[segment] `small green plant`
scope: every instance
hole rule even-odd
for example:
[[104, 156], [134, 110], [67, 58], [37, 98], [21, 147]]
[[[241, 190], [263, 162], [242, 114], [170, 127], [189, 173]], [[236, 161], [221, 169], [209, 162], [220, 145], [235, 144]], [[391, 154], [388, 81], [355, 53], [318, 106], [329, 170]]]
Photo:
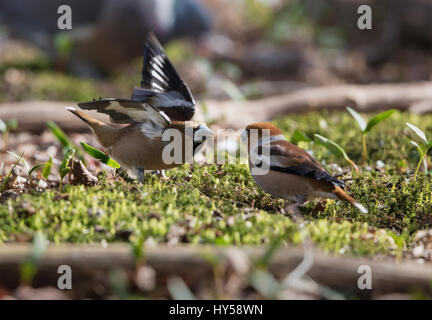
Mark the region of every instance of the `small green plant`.
[[116, 161], [109, 157], [109, 155], [100, 150], [97, 149], [83, 142], [80, 142], [80, 143], [82, 147], [89, 155], [107, 165], [113, 168], [120, 168], [120, 166]]
[[22, 162], [24, 165], [28, 174], [29, 185], [31, 186], [32, 184], [32, 175], [34, 171], [41, 167], [45, 165], [45, 163], [41, 163], [36, 165], [32, 167], [30, 167], [23, 157], [23, 153], [21, 156], [19, 156], [13, 152], [9, 151], [6, 152], [8, 153], [17, 159], [18, 159], [18, 162]]
[[245, 101], [247, 100], [243, 93], [242, 92], [237, 86], [234, 82], [230, 81], [231, 80], [223, 79], [225, 80], [220, 80], [219, 86], [229, 97], [231, 99], [235, 101]]
[[339, 158], [341, 158], [347, 161], [354, 169], [358, 174], [359, 170], [357, 166], [348, 156], [344, 149], [336, 143], [318, 134], [314, 134], [315, 139], [315, 143], [323, 146], [334, 155]]
[[12, 119], [7, 122], [7, 127], [9, 131], [15, 131], [18, 127], [18, 121], [16, 119]]
[[137, 265], [141, 262], [145, 260], [145, 252], [144, 241], [144, 237], [140, 236], [136, 241], [133, 241], [130, 243], [132, 251], [133, 256]]
[[291, 138], [291, 142], [295, 144], [296, 144], [301, 141], [308, 142], [314, 142], [309, 137], [300, 131], [299, 130], [295, 130]]
[[20, 265], [20, 269], [21, 281], [23, 284], [30, 285], [37, 271], [38, 265], [44, 255], [46, 250], [47, 242], [46, 237], [42, 233], [38, 232], [35, 236], [33, 240], [32, 248], [30, 254], [24, 262]]
[[52, 157], [50, 157], [47, 163], [46, 163], [42, 172], [42, 176], [46, 181], [51, 172], [53, 160]]
[[272, 274], [266, 270], [261, 269], [257, 269], [252, 272], [250, 276], [250, 283], [253, 288], [263, 296], [269, 299], [276, 299], [278, 294], [283, 288], [276, 278]]
[[[17, 160], [13, 165], [4, 179], [2, 179], [2, 185], [0, 187], [0, 193], [1, 193], [5, 190], [11, 176], [12, 176], [13, 172], [13, 171], [20, 161], [18, 158]], [[4, 163], [2, 163], [2, 168], [1, 172], [3, 169]]]
[[47, 124], [48, 127], [56, 138], [57, 138], [61, 145], [62, 145], [64, 153], [66, 153], [65, 150], [70, 149], [75, 147], [60, 127], [55, 123], [51, 121], [47, 122]]
[[69, 165], [69, 163], [75, 153], [75, 149], [69, 149], [63, 159], [59, 168], [60, 180], [59, 187], [59, 191], [61, 191], [62, 185], [63, 180], [66, 175], [70, 172], [71, 168]]
[[177, 276], [172, 276], [174, 277], [169, 278], [167, 282], [167, 287], [170, 294], [173, 299], [178, 300], [194, 300], [196, 299], [194, 295], [186, 283], [181, 278]]
[[[418, 152], [419, 156], [419, 160], [414, 176], [414, 178], [416, 178], [422, 162], [426, 162], [425, 161], [425, 157], [428, 151], [432, 146], [432, 138], [428, 141], [424, 132], [420, 129], [412, 124], [406, 122], [406, 125], [413, 131], [417, 134], [417, 136], [421, 138], [421, 143], [419, 144], [416, 142], [412, 140], [409, 142], [415, 146]], [[424, 163], [424, 169], [426, 173], [427, 171], [427, 167], [426, 163]]]
[[115, 268], [109, 272], [109, 278], [111, 287], [115, 296], [119, 299], [125, 300], [126, 299], [130, 299], [130, 295], [128, 283], [128, 278], [126, 273], [123, 269], [119, 268]]
[[70, 53], [72, 49], [73, 45], [73, 41], [71, 37], [68, 33], [64, 32], [60, 32], [59, 34], [58, 32], [54, 38], [54, 45], [60, 55], [64, 55], [68, 56]]
[[64, 156], [68, 153], [69, 149], [75, 149], [76, 156], [82, 161], [85, 166], [86, 162], [83, 155], [79, 150], [69, 139], [62, 129], [55, 123], [51, 121], [47, 122], [48, 127], [52, 133], [57, 139], [60, 143], [62, 145], [63, 149], [62, 150]]
[[369, 131], [379, 123], [388, 118], [397, 110], [391, 109], [378, 114], [373, 117], [367, 122], [365, 120], [360, 114], [353, 109], [347, 106], [347, 110], [356, 121], [361, 131], [362, 135], [363, 160], [363, 163], [366, 163], [367, 159], [367, 154], [366, 135]]

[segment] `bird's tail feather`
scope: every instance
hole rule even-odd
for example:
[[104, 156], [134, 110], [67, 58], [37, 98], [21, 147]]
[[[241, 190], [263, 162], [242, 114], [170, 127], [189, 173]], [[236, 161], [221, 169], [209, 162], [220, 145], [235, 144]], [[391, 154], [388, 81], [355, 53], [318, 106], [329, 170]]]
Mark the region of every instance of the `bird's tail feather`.
[[363, 205], [358, 202], [353, 198], [343, 191], [340, 187], [336, 186], [335, 186], [332, 192], [338, 197], [338, 199], [348, 202], [355, 206], [357, 208], [363, 213], [368, 213], [368, 211]]
[[93, 131], [101, 144], [105, 147], [110, 147], [118, 140], [119, 130], [110, 126], [98, 120], [93, 118], [82, 112], [73, 107], [66, 107], [65, 109], [69, 111], [85, 122]]
[[85, 123], [91, 127], [96, 124], [102, 124], [102, 122], [93, 118], [78, 110], [74, 107], [65, 107], [65, 109], [69, 111], [85, 122]]

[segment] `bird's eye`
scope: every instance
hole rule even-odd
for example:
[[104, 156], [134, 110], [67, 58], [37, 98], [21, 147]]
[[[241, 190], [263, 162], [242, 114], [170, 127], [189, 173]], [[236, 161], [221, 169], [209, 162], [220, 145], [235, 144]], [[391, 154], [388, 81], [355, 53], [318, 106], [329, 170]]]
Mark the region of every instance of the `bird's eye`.
[[212, 135], [213, 137], [213, 132], [205, 125], [199, 125], [194, 132], [194, 141], [197, 142], [201, 143], [205, 141], [206, 139], [211, 137]]

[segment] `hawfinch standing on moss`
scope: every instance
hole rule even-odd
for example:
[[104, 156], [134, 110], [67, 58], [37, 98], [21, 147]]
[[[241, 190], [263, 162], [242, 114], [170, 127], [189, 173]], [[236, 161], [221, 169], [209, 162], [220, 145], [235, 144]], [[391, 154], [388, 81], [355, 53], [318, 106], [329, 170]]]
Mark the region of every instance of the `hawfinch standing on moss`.
[[[144, 170], [162, 170], [172, 168], [185, 162], [190, 152], [193, 156], [203, 145], [206, 139], [212, 136], [210, 129], [203, 123], [189, 121], [195, 113], [195, 103], [191, 93], [168, 59], [162, 47], [154, 35], [150, 34], [145, 46], [142, 74], [141, 88], [134, 88], [131, 100], [127, 99], [108, 98], [79, 103], [78, 106], [83, 109], [92, 110], [109, 115], [112, 123], [129, 124], [120, 128], [115, 128], [95, 119], [72, 107], [65, 108], [82, 120], [91, 128], [101, 145], [108, 149], [113, 158], [122, 164], [138, 173], [138, 178], [142, 180]], [[164, 133], [170, 129], [175, 129], [168, 132], [178, 132], [182, 142], [178, 147], [182, 148], [180, 161], [170, 162], [164, 158], [164, 149], [170, 142], [163, 138]], [[189, 143], [186, 143], [186, 138], [189, 134]]]
[[248, 141], [249, 165], [252, 176], [257, 184], [265, 191], [275, 197], [281, 198], [295, 202], [295, 205], [300, 205], [309, 200], [317, 198], [329, 198], [342, 200], [350, 203], [359, 209], [362, 213], [368, 213], [367, 209], [343, 191], [346, 183], [331, 176], [320, 163], [309, 154], [303, 150], [287, 141], [284, 137], [282, 132], [275, 126], [266, 122], [259, 122], [248, 125], [241, 137]]

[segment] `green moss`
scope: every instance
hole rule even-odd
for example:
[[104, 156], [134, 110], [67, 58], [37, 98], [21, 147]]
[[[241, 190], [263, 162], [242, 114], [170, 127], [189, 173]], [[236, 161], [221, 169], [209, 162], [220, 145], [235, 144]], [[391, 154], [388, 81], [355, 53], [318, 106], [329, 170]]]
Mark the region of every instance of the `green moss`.
[[[179, 240], [192, 243], [235, 244], [262, 244], [281, 239], [285, 244], [292, 243], [299, 244], [304, 235], [304, 230], [299, 230], [298, 225], [280, 211], [286, 203], [281, 200], [271, 198], [255, 185], [245, 165], [234, 165], [220, 166], [212, 165], [208, 166], [175, 169], [170, 171], [170, 181], [160, 181], [154, 176], [149, 175], [144, 185], [120, 181], [114, 182], [102, 181], [100, 185], [91, 188], [67, 186], [64, 191], [67, 197], [62, 197], [55, 191], [24, 195], [17, 199], [8, 201], [0, 207], [0, 219], [2, 227], [0, 231], [0, 240], [5, 242], [13, 240], [23, 235], [33, 236], [37, 231], [41, 231], [52, 241], [59, 243], [63, 242], [86, 243], [104, 240], [111, 241], [135, 241], [152, 238], [155, 242], [167, 242], [176, 237], [172, 231], [176, 228], [183, 231], [178, 234]], [[325, 211], [332, 215], [326, 218], [324, 213], [320, 219], [312, 219], [309, 214], [307, 227], [311, 237], [321, 248], [331, 252], [345, 251], [357, 254], [369, 254], [388, 252], [394, 247], [391, 240], [394, 234], [383, 230], [377, 230], [364, 221], [337, 221], [332, 213], [334, 209], [341, 215], [352, 212], [344, 206], [338, 207], [332, 204]]]
[[47, 58], [43, 52], [33, 47], [21, 44], [15, 48], [8, 48], [0, 54], [0, 73], [5, 72], [8, 68], [24, 69], [36, 71], [39, 70], [45, 70], [49, 68], [50, 64]]
[[369, 213], [365, 215], [347, 205], [343, 204], [330, 203], [326, 206], [325, 210], [319, 213], [316, 217], [332, 217], [332, 219], [343, 219], [351, 221], [362, 221], [376, 227], [392, 230], [398, 233], [406, 232], [411, 234], [420, 229], [429, 228], [432, 224], [432, 187], [430, 177], [423, 175], [418, 176], [415, 180], [411, 179], [409, 180], [404, 176], [391, 176], [380, 173], [370, 173], [354, 178], [350, 192], [358, 201], [364, 203], [368, 207]]
[[[411, 246], [413, 234], [420, 229], [429, 228], [432, 223], [432, 187], [429, 175], [421, 174], [414, 180], [410, 178], [409, 172], [415, 165], [415, 151], [409, 143], [409, 131], [404, 129], [404, 123], [408, 121], [419, 126], [432, 136], [432, 117], [397, 113], [391, 118], [377, 126], [368, 136], [369, 156], [371, 168], [360, 166], [361, 174], [352, 174], [340, 159], [336, 159], [323, 148], [311, 143], [300, 143], [303, 148], [313, 151], [317, 159], [326, 164], [336, 163], [343, 166], [347, 173], [340, 178], [347, 180], [349, 193], [369, 209], [369, 214], [363, 214], [351, 205], [334, 201], [321, 202], [321, 210], [317, 201], [307, 203], [302, 210], [306, 228], [302, 229], [283, 209], [288, 203], [280, 199], [273, 198], [256, 186], [245, 165], [201, 165], [185, 166], [168, 171], [169, 181], [161, 180], [153, 175], [148, 175], [144, 184], [111, 179], [102, 174], [98, 185], [90, 188], [79, 186], [65, 186], [64, 197], [54, 190], [24, 195], [14, 200], [8, 200], [0, 205], [0, 241], [5, 242], [31, 238], [37, 231], [41, 231], [52, 241], [59, 243], [65, 242], [84, 243], [106, 241], [128, 241], [134, 243], [143, 239], [161, 243], [177, 241], [190, 243], [229, 244], [264, 244], [279, 240], [284, 244], [300, 244], [308, 230], [310, 237], [317, 246], [329, 252], [365, 255], [384, 254], [400, 254], [402, 250]], [[276, 119], [275, 123], [282, 129], [288, 138], [297, 129], [312, 137], [315, 132], [333, 139], [347, 150], [351, 158], [358, 162], [361, 158], [361, 137], [354, 121], [347, 113], [329, 113], [297, 115]], [[379, 159], [386, 164], [384, 169], [376, 170], [374, 165]]]
[[35, 77], [32, 81], [33, 85], [31, 87], [31, 96], [38, 99], [69, 101], [83, 101], [90, 100], [96, 97], [99, 97], [99, 91], [93, 81], [53, 72], [42, 72], [35, 74]]

